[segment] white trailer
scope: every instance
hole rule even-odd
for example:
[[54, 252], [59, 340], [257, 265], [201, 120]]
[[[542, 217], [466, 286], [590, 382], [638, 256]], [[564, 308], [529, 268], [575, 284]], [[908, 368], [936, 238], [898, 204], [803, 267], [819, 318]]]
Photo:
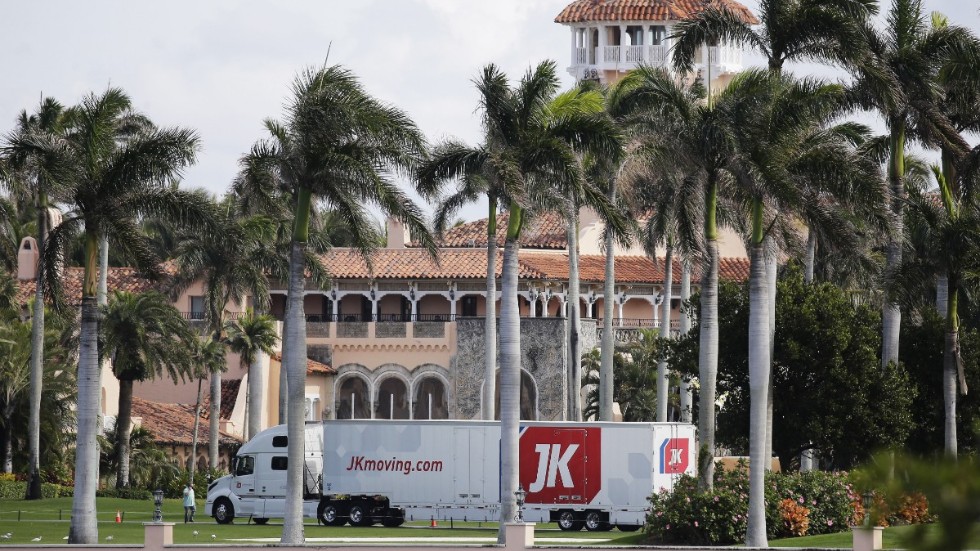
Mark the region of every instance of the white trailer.
[[[416, 421], [338, 420], [307, 424], [304, 514], [325, 524], [366, 526], [376, 523], [395, 527], [407, 520], [442, 520], [499, 521], [500, 493], [500, 422], [478, 421]], [[623, 530], [634, 530], [643, 524], [652, 492], [671, 489], [678, 475], [695, 473], [694, 425], [674, 423], [604, 423], [522, 422], [520, 440], [520, 485], [526, 492], [523, 519], [535, 522], [557, 522], [563, 530], [604, 530], [617, 526]], [[261, 524], [271, 517], [281, 517], [285, 498], [286, 426], [266, 429], [239, 449], [232, 473], [209, 485], [205, 512], [223, 524], [237, 517], [249, 517]], [[314, 474], [322, 464], [322, 479]]]

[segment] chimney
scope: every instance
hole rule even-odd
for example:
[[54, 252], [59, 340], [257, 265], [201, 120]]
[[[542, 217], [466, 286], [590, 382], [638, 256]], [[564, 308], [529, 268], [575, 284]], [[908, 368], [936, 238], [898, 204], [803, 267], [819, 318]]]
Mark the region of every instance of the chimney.
[[401, 221], [391, 217], [386, 220], [387, 243], [386, 247], [390, 249], [402, 249], [406, 247], [406, 243], [409, 241], [406, 229]]
[[23, 238], [20, 244], [18, 252], [18, 262], [17, 275], [18, 279], [23, 281], [36, 279], [37, 274], [39, 255], [36, 239], [28, 236]]

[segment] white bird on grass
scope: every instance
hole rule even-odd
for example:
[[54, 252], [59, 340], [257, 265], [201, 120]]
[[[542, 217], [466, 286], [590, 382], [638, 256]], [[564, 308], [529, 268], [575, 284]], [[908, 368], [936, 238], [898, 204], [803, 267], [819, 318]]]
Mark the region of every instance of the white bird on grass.
[[114, 539], [113, 535], [109, 535], [104, 539], [107, 541], [112, 541]]
[[42, 536], [37, 536], [30, 541], [35, 542], [39, 542], [42, 540]]
[[197, 530], [194, 530], [192, 533], [193, 536], [196, 537], [200, 534], [199, 533]]
[[211, 539], [214, 540], [216, 539], [216, 535], [215, 534], [211, 534]]
[[9, 532], [2, 535], [0, 535], [0, 539], [9, 539], [12, 537], [12, 533]]
[[64, 540], [68, 540], [69, 538], [69, 536], [65, 536], [61, 539]]

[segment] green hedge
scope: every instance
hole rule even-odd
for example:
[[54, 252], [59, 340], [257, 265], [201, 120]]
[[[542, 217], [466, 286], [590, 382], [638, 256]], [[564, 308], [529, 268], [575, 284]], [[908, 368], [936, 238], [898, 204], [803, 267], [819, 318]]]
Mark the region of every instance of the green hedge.
[[[26, 494], [27, 483], [23, 481], [0, 481], [0, 500], [16, 500], [23, 499]], [[55, 498], [65, 496], [70, 496], [73, 492], [72, 488], [61, 486], [56, 484], [42, 483], [42, 498]]]
[[[742, 542], [745, 537], [748, 506], [748, 480], [747, 469], [725, 470], [719, 466], [716, 472], [713, 492], [700, 492], [697, 488], [697, 479], [684, 475], [675, 484], [673, 492], [662, 491], [650, 497], [652, 508], [647, 520], [646, 531], [656, 541], [666, 543], [681, 543], [691, 545], [728, 545]], [[778, 508], [781, 500], [790, 499], [808, 509], [809, 527], [806, 534], [816, 534], [847, 531], [853, 511], [850, 505], [848, 476], [844, 473], [811, 472], [782, 474], [769, 472], [766, 476], [766, 521], [768, 538], [791, 537]]]
[[152, 493], [144, 488], [130, 487], [116, 489], [118, 488], [111, 488], [99, 489], [96, 493], [97, 497], [106, 497], [145, 501], [152, 499]]

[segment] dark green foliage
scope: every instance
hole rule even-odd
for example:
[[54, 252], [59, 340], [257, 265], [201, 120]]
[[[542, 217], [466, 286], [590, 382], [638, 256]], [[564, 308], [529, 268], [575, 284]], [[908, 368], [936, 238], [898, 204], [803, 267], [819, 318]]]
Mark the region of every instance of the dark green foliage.
[[[903, 366], [879, 367], [880, 316], [868, 306], [854, 306], [847, 294], [829, 284], [804, 285], [799, 269], [790, 267], [778, 282], [775, 347], [773, 359], [774, 395], [774, 425], [773, 448], [785, 469], [791, 467], [802, 450], [812, 445], [819, 452], [823, 468], [847, 469], [863, 461], [878, 449], [904, 445], [913, 425], [910, 407], [917, 390]], [[748, 291], [737, 285], [723, 282], [719, 290], [719, 396], [725, 395], [725, 403], [718, 417], [718, 442], [743, 455], [748, 446]], [[674, 347], [672, 353], [683, 371], [696, 364], [698, 329], [696, 325], [689, 335]]]
[[[942, 390], [943, 356], [945, 321], [934, 309], [928, 308], [922, 311], [920, 321], [903, 323], [900, 344], [900, 355], [911, 379], [916, 382], [917, 392], [910, 409], [915, 412], [915, 423], [906, 446], [911, 453], [918, 455], [928, 455], [941, 452], [944, 447], [944, 415]], [[958, 449], [960, 453], [970, 453], [978, 450], [977, 439], [974, 435], [974, 427], [980, 427], [980, 399], [974, 390], [980, 388], [980, 331], [974, 328], [961, 327], [960, 334], [962, 354], [967, 385], [971, 392], [957, 397], [957, 421]]]
[[[744, 467], [740, 469], [728, 470], [720, 468], [716, 470], [713, 491], [699, 492], [696, 478], [684, 476], [676, 483], [672, 492], [658, 492], [651, 497], [652, 508], [645, 529], [658, 543], [681, 543], [691, 545], [728, 545], [742, 542], [745, 534], [748, 499], [748, 473]], [[781, 519], [779, 504], [782, 499], [791, 499], [808, 509], [809, 526], [808, 535], [847, 531], [852, 512], [850, 505], [849, 484], [846, 473], [813, 472], [784, 474], [771, 472], [766, 474], [766, 498], [767, 538], [790, 537]]]
[[107, 487], [96, 491], [96, 497], [106, 497], [144, 501], [152, 499], [152, 492], [144, 488], [134, 487], [125, 487], [121, 488]]
[[[615, 377], [613, 387], [613, 400], [619, 403], [624, 422], [656, 421], [656, 354], [657, 340], [655, 331], [644, 335], [642, 342], [634, 348], [629, 356], [619, 353], [615, 354], [613, 360]], [[586, 401], [583, 413], [584, 418], [598, 418], [599, 408], [599, 398], [598, 389], [599, 383], [600, 353], [599, 349], [594, 349], [583, 356], [582, 368], [583, 374], [582, 386], [591, 386], [586, 396]]]
[[[188, 476], [188, 470], [179, 470], [174, 477], [163, 480], [153, 489], [159, 488], [163, 490], [166, 498], [181, 498]], [[206, 497], [208, 484], [213, 481], [227, 474], [227, 472], [217, 469], [198, 470], [194, 476], [194, 485], [196, 499], [203, 499]]]
[[[0, 481], [0, 501], [5, 500], [19, 500], [24, 498], [27, 483], [24, 481]], [[64, 486], [56, 484], [42, 483], [41, 487], [42, 491], [42, 496], [44, 499], [61, 497], [66, 496], [71, 496], [73, 489], [69, 486]]]

